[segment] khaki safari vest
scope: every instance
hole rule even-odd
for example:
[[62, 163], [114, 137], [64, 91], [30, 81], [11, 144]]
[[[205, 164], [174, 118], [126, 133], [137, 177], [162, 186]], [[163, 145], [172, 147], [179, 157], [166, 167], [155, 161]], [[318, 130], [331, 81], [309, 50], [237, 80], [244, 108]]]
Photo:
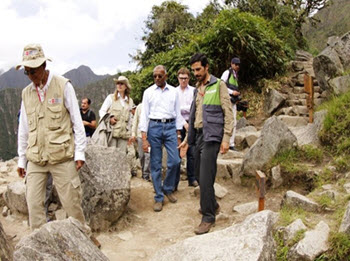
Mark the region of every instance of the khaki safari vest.
[[28, 120], [29, 133], [28, 134], [28, 145], [26, 151], [26, 156], [28, 160], [39, 165], [43, 166], [47, 163], [53, 164], [62, 163], [74, 157], [74, 140], [70, 115], [64, 104], [64, 93], [65, 85], [69, 80], [63, 77], [54, 75], [46, 92], [44, 101], [40, 102], [36, 89], [32, 87], [32, 84], [28, 85], [22, 92], [22, 98], [25, 108]]
[[129, 103], [125, 102], [125, 106], [122, 106], [120, 99], [123, 99], [121, 98], [115, 101], [114, 94], [111, 94], [112, 102], [112, 104], [108, 112], [112, 115], [114, 116], [117, 121], [115, 125], [112, 126], [113, 130], [112, 135], [115, 138], [127, 139], [131, 136], [129, 127], [130, 111], [133, 105], [133, 101], [129, 96], [128, 102]]

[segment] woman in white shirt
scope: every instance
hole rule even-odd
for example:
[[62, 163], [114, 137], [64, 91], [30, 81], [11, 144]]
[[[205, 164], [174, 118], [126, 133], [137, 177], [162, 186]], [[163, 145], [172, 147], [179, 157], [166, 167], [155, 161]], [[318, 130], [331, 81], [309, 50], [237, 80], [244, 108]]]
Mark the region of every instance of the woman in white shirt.
[[128, 140], [131, 135], [131, 129], [130, 125], [131, 121], [131, 113], [130, 111], [134, 103], [130, 96], [131, 86], [128, 79], [124, 76], [119, 76], [118, 79], [113, 79], [116, 84], [116, 88], [115, 93], [107, 96], [99, 112], [100, 119], [107, 113], [110, 113], [110, 124], [112, 128], [112, 138], [108, 145], [110, 147], [117, 147], [121, 151], [127, 153], [127, 148]]

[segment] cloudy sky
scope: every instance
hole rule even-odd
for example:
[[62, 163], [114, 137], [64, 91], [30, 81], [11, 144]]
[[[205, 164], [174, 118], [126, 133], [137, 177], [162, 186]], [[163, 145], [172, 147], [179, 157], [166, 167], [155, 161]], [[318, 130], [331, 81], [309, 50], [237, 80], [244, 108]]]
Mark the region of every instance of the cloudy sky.
[[[144, 22], [150, 13], [152, 6], [162, 4], [162, 0], [55, 0], [0, 0], [0, 18], [1, 30], [0, 53], [0, 70], [6, 71], [17, 64], [22, 58], [23, 47], [29, 43], [40, 43], [44, 49], [45, 55], [53, 59], [48, 68], [58, 73], [62, 74], [83, 64], [89, 66], [96, 74], [115, 74], [119, 70], [135, 69], [136, 65], [132, 63], [129, 54], [135, 54], [137, 49], [143, 49], [141, 38], [143, 34]], [[201, 12], [204, 7], [208, 4], [210, 0], [180, 0], [179, 2], [188, 6], [191, 13], [195, 15]]]

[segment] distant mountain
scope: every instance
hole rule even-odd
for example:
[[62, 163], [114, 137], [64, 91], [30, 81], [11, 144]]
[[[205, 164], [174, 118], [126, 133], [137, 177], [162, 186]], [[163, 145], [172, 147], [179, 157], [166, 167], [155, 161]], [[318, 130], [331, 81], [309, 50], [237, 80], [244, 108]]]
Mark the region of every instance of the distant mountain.
[[0, 91], [1, 89], [10, 88], [23, 88], [27, 85], [28, 85], [30, 81], [29, 80], [27, 76], [23, 73], [24, 70], [22, 69], [17, 71], [15, 68], [11, 68], [10, 70], [1, 74], [0, 75]]
[[[29, 84], [28, 78], [23, 73], [23, 69], [17, 72], [13, 67], [12, 69], [0, 75], [0, 121], [3, 125], [0, 129], [0, 160], [7, 160], [12, 158], [17, 155], [17, 130], [18, 126], [17, 121], [17, 115], [20, 108], [22, 89]], [[71, 80], [76, 91], [79, 102], [82, 97], [85, 96], [89, 97], [92, 101], [92, 108], [98, 117], [98, 111], [107, 95], [114, 92], [115, 86], [112, 77], [108, 75], [100, 76], [96, 75], [88, 66], [81, 66], [78, 68], [68, 72], [63, 75]]]
[[71, 70], [64, 74], [63, 76], [71, 80], [72, 83], [74, 87], [79, 88], [85, 87], [87, 85], [96, 82], [105, 78], [109, 76], [110, 75], [97, 75], [87, 66], [82, 65], [76, 69]]
[[349, 31], [350, 31], [350, 5], [349, 0], [332, 0], [330, 6], [316, 13], [314, 17], [320, 20], [316, 27], [312, 27], [310, 24], [306, 24], [303, 28], [303, 33], [309, 44], [310, 49], [313, 53], [322, 51], [326, 46], [328, 37], [333, 36], [341, 36]]

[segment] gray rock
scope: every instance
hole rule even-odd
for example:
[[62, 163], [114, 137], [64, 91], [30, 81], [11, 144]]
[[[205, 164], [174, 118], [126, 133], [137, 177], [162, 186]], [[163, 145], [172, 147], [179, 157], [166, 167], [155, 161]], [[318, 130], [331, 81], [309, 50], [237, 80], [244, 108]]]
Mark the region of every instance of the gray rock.
[[258, 139], [261, 133], [260, 131], [256, 132], [247, 132], [245, 136], [245, 139], [248, 146], [249, 147], [253, 146], [253, 145]]
[[241, 169], [241, 173], [245, 175], [251, 176], [255, 176], [257, 169], [263, 169], [263, 166], [268, 162], [279, 152], [283, 149], [291, 148], [296, 141], [296, 138], [284, 123], [274, 116], [265, 121], [264, 125], [259, 138], [245, 155], [243, 160], [243, 164]]
[[224, 198], [227, 194], [228, 192], [226, 188], [217, 183], [214, 183], [215, 196], [220, 199]]
[[327, 46], [334, 47], [336, 43], [337, 44], [339, 42], [340, 38], [337, 36], [330, 36], [329, 38], [328, 36], [327, 42]]
[[87, 260], [85, 261], [96, 260], [107, 261], [108, 259], [93, 243], [89, 238], [88, 231], [80, 222], [75, 219], [70, 217], [71, 218], [60, 221], [56, 221], [50, 222], [26, 236], [22, 238], [15, 248], [14, 257], [14, 261], [50, 260], [54, 261], [69, 260]]
[[274, 166], [271, 170], [271, 178], [272, 188], [276, 188], [280, 187], [283, 183], [283, 179], [281, 175], [281, 170], [280, 165], [276, 165], [278, 166]]
[[339, 229], [339, 232], [342, 232], [350, 235], [350, 200], [346, 208], [346, 210], [343, 217], [342, 222]]
[[268, 115], [272, 115], [280, 106], [282, 106], [285, 101], [285, 99], [283, 95], [281, 93], [274, 89], [267, 89], [264, 95], [264, 113], [265, 111]]
[[239, 119], [236, 124], [236, 130], [246, 127], [248, 124], [248, 122], [246, 118], [243, 117]]
[[239, 205], [233, 207], [233, 211], [238, 213], [242, 215], [249, 215], [258, 212], [258, 201], [253, 201], [255, 202], [251, 202]]
[[316, 212], [320, 210], [320, 206], [315, 202], [300, 194], [290, 190], [288, 191], [287, 191], [283, 198], [282, 205], [286, 205], [295, 207], [299, 207], [307, 211]]
[[305, 145], [310, 144], [318, 146], [320, 142], [318, 134], [321, 130], [323, 128], [323, 124], [327, 111], [325, 110], [321, 110], [323, 111], [317, 111], [314, 115], [314, 122], [312, 123], [307, 124], [307, 126], [301, 127], [291, 127], [289, 128], [290, 130], [294, 135], [297, 139], [297, 143], [299, 147]]
[[295, 246], [293, 246], [288, 254], [288, 260], [295, 261], [305, 260], [306, 261], [311, 261], [321, 254], [328, 250], [328, 238], [330, 230], [329, 226], [325, 222], [321, 221], [317, 225], [314, 230], [306, 232], [304, 238], [298, 242]]
[[307, 230], [307, 228], [304, 224], [301, 219], [297, 219], [289, 225], [284, 229], [283, 238], [285, 242], [286, 242], [293, 239], [297, 233], [298, 231], [303, 230]]
[[9, 241], [1, 223], [0, 224], [0, 260], [5, 261], [9, 261], [13, 260], [13, 249], [12, 245]]
[[16, 181], [18, 182], [11, 183], [7, 186], [7, 190], [4, 195], [4, 199], [6, 204], [9, 208], [10, 210], [14, 212], [18, 212], [24, 214], [28, 214], [28, 209], [25, 194], [26, 188], [25, 184], [21, 181]]
[[303, 50], [297, 50], [295, 56], [296, 61], [308, 61], [312, 59], [313, 58], [312, 54]]
[[350, 194], [350, 183], [347, 183], [343, 185], [344, 188], [347, 194]]
[[7, 206], [4, 206], [2, 212], [2, 216], [6, 217], [8, 214], [9, 209], [8, 208]]
[[217, 159], [217, 173], [216, 178], [232, 179], [235, 184], [240, 184], [240, 171], [242, 164], [243, 160], [240, 158], [236, 158], [232, 159]]
[[329, 85], [331, 89], [331, 91], [338, 95], [346, 93], [350, 90], [350, 75], [346, 75], [344, 76], [335, 77], [329, 81]]
[[306, 117], [298, 116], [280, 115], [279, 114], [278, 119], [285, 123], [288, 127], [303, 127], [307, 125], [308, 123], [308, 118]]
[[130, 181], [131, 177], [129, 164], [126, 164], [126, 155], [120, 152], [115, 148], [110, 147], [108, 148], [95, 145], [89, 145], [85, 153], [86, 161], [79, 173], [82, 181], [82, 186], [83, 194], [82, 205], [85, 217], [92, 230], [97, 231], [106, 231], [111, 225], [117, 221], [124, 212], [130, 198]]
[[232, 226], [223, 230], [209, 233], [204, 235], [192, 237], [160, 250], [150, 259], [153, 261], [176, 261], [180, 260], [193, 261], [209, 261], [213, 260], [228, 261], [247, 261], [271, 261], [275, 260], [275, 244], [272, 233], [273, 226], [277, 220], [277, 214], [269, 210], [265, 210], [247, 217], [243, 222]]

